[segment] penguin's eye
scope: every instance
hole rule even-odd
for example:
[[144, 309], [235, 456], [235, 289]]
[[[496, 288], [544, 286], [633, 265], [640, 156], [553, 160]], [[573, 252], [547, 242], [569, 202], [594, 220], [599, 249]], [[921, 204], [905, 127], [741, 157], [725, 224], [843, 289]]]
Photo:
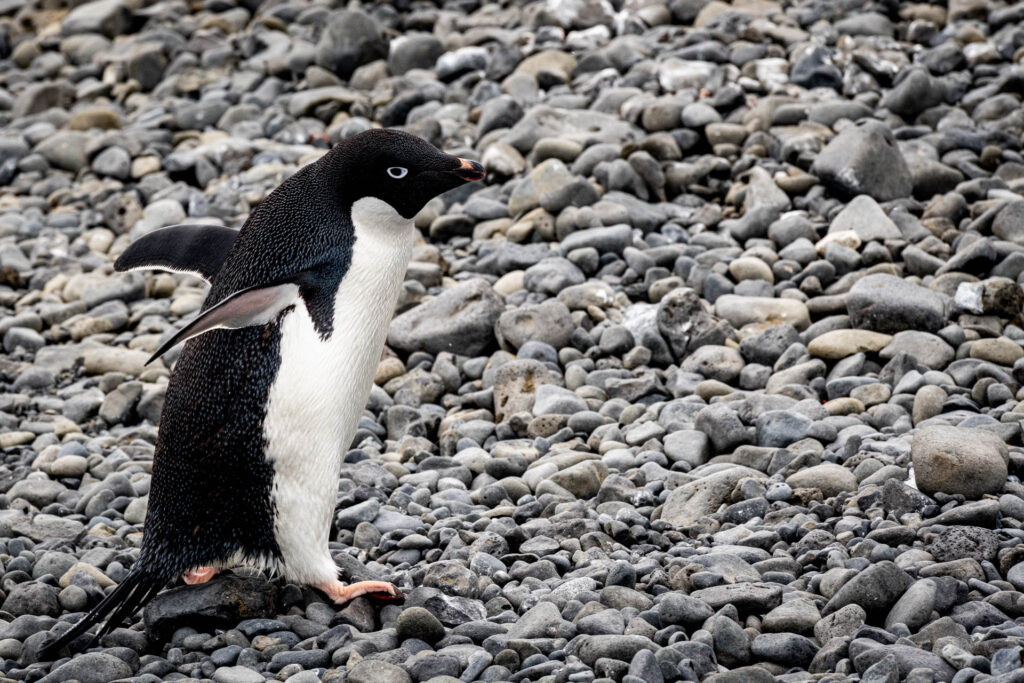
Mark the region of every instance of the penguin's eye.
[[403, 167], [394, 166], [396, 167], [390, 167], [386, 170], [389, 176], [395, 179], [400, 179], [405, 177], [408, 173], [408, 168]]

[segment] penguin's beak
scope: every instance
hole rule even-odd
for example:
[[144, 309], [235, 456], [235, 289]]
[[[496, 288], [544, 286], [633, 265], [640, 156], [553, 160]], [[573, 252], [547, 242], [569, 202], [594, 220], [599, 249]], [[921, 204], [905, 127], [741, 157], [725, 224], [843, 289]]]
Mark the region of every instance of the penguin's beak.
[[485, 175], [484, 167], [478, 162], [465, 159], [459, 158], [460, 166], [452, 170], [455, 175], [467, 182], [481, 180]]

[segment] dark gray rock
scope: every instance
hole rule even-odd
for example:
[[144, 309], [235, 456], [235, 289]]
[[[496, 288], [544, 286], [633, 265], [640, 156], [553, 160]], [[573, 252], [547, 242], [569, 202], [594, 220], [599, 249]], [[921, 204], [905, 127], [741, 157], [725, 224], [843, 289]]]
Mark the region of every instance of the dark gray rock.
[[994, 530], [971, 526], [951, 526], [941, 531], [930, 543], [928, 549], [938, 562], [944, 562], [964, 558], [970, 558], [980, 561], [994, 561], [999, 548], [999, 541], [998, 534]]
[[397, 621], [396, 626], [399, 639], [404, 640], [411, 638], [415, 638], [433, 645], [444, 637], [445, 629], [435, 616], [422, 607], [411, 607], [402, 611]]
[[[888, 656], [896, 657], [900, 680], [904, 679], [913, 669], [922, 668], [932, 671], [934, 681], [951, 681], [956, 671], [938, 655], [931, 652], [907, 645], [897, 644], [883, 646], [873, 641], [868, 641], [869, 646], [852, 657], [854, 666], [858, 672], [864, 672]], [[851, 645], [851, 654], [855, 651]]]
[[915, 68], [910, 70], [882, 100], [881, 105], [906, 119], [910, 120], [919, 113], [942, 102], [945, 98], [946, 92], [945, 83], [940, 79], [931, 76], [926, 69]]
[[879, 201], [887, 201], [910, 196], [913, 186], [910, 171], [888, 128], [880, 122], [872, 121], [860, 125], [844, 128], [816, 157], [811, 171], [834, 191], [847, 196], [867, 194]]
[[848, 605], [854, 604], [862, 607], [869, 616], [883, 617], [913, 583], [913, 579], [904, 571], [890, 561], [885, 561], [872, 565], [849, 580], [835, 593], [822, 610], [823, 616], [827, 616]]
[[934, 332], [946, 325], [946, 303], [940, 295], [928, 289], [894, 276], [883, 274], [874, 274], [861, 279], [851, 288], [846, 301], [851, 323], [854, 327], [886, 333], [894, 333], [910, 330]]
[[444, 51], [442, 44], [434, 34], [411, 32], [390, 41], [387, 60], [388, 70], [394, 75], [401, 75], [413, 69], [429, 69], [433, 67], [437, 59]]
[[153, 640], [162, 640], [180, 626], [233, 628], [241, 619], [268, 618], [276, 614], [276, 604], [277, 590], [273, 585], [262, 579], [225, 576], [216, 578], [205, 584], [175, 588], [161, 593], [145, 607], [144, 618], [147, 632]]
[[687, 626], [692, 626], [696, 624], [701, 624], [713, 614], [712, 608], [704, 602], [689, 595], [673, 592], [665, 595], [659, 602], [657, 606], [658, 615], [663, 625], [677, 624]]
[[388, 46], [376, 21], [360, 10], [341, 10], [331, 16], [316, 47], [315, 61], [318, 65], [335, 73], [346, 80], [356, 68], [373, 60], [386, 58], [388, 51]]
[[2, 605], [2, 610], [17, 616], [27, 615], [44, 616], [57, 616], [62, 612], [58, 599], [58, 591], [55, 587], [32, 581], [22, 583], [16, 584], [8, 593]]
[[756, 657], [792, 666], [798, 666], [805, 669], [810, 664], [819, 649], [810, 638], [791, 633], [764, 633], [755, 637], [751, 644], [751, 653]]

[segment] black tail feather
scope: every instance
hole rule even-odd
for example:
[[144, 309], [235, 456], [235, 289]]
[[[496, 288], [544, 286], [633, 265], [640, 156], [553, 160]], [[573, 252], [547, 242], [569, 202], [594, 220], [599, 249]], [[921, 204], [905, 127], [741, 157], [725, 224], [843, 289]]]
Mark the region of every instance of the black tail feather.
[[58, 657], [61, 650], [97, 623], [104, 622], [92, 641], [94, 642], [119, 625], [153, 597], [166, 584], [165, 580], [156, 577], [143, 569], [133, 569], [117, 587], [77, 623], [53, 642], [46, 645], [40, 650], [40, 661], [49, 661]]

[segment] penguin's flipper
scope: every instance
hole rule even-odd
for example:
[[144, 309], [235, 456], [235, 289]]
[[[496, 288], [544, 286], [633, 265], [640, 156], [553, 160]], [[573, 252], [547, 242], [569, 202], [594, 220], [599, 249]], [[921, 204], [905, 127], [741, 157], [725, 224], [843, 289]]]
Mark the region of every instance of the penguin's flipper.
[[197, 224], [182, 224], [156, 230], [136, 240], [119, 256], [114, 265], [116, 271], [125, 271], [143, 269], [158, 269], [194, 275], [210, 282], [221, 268], [240, 231], [225, 227]]
[[148, 602], [167, 583], [145, 570], [130, 571], [119, 585], [77, 623], [55, 640], [43, 646], [39, 653], [40, 661], [52, 661], [60, 656], [60, 651], [94, 625], [107, 619], [93, 639], [94, 642], [120, 624]]
[[265, 324], [271, 321], [283, 310], [295, 302], [299, 295], [299, 284], [286, 282], [280, 284], [243, 290], [232, 295], [203, 312], [158, 348], [147, 362], [147, 364], [158, 358], [177, 344], [208, 331], [216, 329], [236, 329]]

